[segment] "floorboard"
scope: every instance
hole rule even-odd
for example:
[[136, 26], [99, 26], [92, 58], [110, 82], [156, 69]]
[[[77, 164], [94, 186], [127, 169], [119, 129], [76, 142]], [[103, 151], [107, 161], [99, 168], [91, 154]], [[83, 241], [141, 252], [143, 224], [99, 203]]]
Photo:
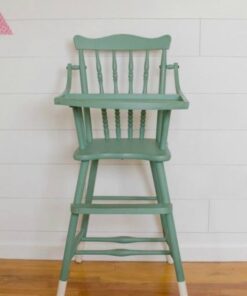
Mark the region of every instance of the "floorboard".
[[[177, 296], [178, 294], [173, 265], [154, 262], [91, 262], [87, 261], [80, 264], [76, 263], [72, 263], [72, 265], [67, 293], [68, 296], [132, 296], [136, 295], [149, 296]], [[29, 260], [0, 260], [0, 296], [54, 296], [56, 293], [56, 289], [61, 262], [57, 261]], [[190, 296], [247, 296], [247, 263], [185, 263], [184, 265], [188, 286]]]

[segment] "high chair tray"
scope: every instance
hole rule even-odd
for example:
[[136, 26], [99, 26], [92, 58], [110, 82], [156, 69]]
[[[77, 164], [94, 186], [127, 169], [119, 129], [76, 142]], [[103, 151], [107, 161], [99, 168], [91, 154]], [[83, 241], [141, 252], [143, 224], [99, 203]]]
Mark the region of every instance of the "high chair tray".
[[127, 109], [158, 110], [186, 109], [188, 109], [189, 103], [183, 94], [118, 94], [106, 94], [108, 93], [100, 94], [76, 94], [65, 94], [55, 98], [55, 104], [61, 105], [65, 105], [73, 107], [97, 108], [108, 109]]

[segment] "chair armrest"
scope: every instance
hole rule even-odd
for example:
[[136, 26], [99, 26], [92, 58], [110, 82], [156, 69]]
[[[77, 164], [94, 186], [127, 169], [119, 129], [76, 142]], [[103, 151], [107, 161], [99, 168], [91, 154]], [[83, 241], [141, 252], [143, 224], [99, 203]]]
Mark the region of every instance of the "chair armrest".
[[67, 77], [66, 86], [64, 92], [60, 95], [63, 96], [69, 94], [71, 90], [72, 80], [72, 70], [78, 70], [80, 69], [79, 65], [77, 65], [67, 64], [67, 68], [66, 66], [67, 72]]
[[166, 69], [167, 68], [169, 70], [173, 69], [174, 71], [174, 78], [176, 93], [182, 98], [185, 103], [186, 101], [189, 107], [189, 103], [187, 99], [183, 93], [180, 86], [179, 75], [179, 70], [178, 72], [179, 67], [178, 63], [173, 63], [175, 64], [167, 65]]

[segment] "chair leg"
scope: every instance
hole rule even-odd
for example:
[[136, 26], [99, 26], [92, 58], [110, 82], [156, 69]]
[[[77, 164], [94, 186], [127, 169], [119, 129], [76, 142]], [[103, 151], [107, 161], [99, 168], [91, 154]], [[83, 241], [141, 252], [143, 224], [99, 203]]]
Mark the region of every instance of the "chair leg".
[[[170, 246], [171, 253], [174, 261], [175, 268], [177, 280], [178, 281], [179, 293], [180, 296], [188, 296], [188, 294], [185, 280], [183, 268], [181, 260], [180, 254], [177, 237], [173, 215], [172, 213], [165, 215], [165, 224], [167, 228], [168, 242]], [[162, 162], [157, 162], [153, 164], [157, 173], [157, 182], [158, 184], [161, 201], [164, 203], [170, 203], [170, 199], [169, 194], [164, 167]]]
[[[160, 197], [161, 195], [158, 184], [158, 177], [156, 168], [154, 162], [150, 161], [150, 165], [153, 179], [155, 190], [157, 197], [159, 202], [161, 202], [161, 198]], [[163, 214], [160, 215], [161, 224], [163, 232], [163, 236], [167, 239], [168, 239], [168, 234], [166, 230], [167, 229], [166, 224], [165, 215]], [[172, 264], [173, 262], [172, 258], [170, 255], [166, 255], [166, 259], [169, 264]], [[167, 243], [165, 243], [165, 250], [169, 250], [169, 244]]]
[[[78, 222], [79, 215], [77, 214], [71, 214], [71, 216], [67, 236], [64, 254], [61, 271], [60, 275], [60, 279], [57, 291], [57, 296], [64, 296], [66, 292], [67, 281], [69, 273], [70, 266], [71, 260], [74, 254], [74, 239], [76, 234], [76, 230]], [[74, 203], [80, 203], [82, 198], [88, 167], [88, 161], [86, 162], [81, 162], [79, 174], [77, 182], [76, 190], [74, 199]]]
[[[90, 168], [90, 170], [87, 188], [86, 195], [85, 203], [89, 205], [92, 201], [92, 197], [94, 193], [95, 184], [97, 172], [98, 164], [98, 160], [92, 160]], [[85, 238], [87, 234], [88, 227], [89, 221], [89, 214], [85, 214], [82, 219], [80, 231], [80, 236], [81, 238]], [[77, 263], [81, 263], [82, 261], [82, 257], [81, 255], [77, 255], [75, 259], [75, 260]]]

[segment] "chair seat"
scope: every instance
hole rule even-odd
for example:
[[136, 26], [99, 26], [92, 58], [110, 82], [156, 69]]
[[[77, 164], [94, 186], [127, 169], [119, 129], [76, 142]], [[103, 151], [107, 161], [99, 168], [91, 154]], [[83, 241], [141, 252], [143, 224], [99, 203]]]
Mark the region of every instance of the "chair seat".
[[84, 160], [107, 159], [137, 159], [153, 161], [164, 161], [169, 160], [171, 156], [168, 147], [163, 150], [160, 149], [158, 144], [155, 139], [94, 139], [91, 143], [87, 144], [87, 146], [83, 149], [78, 148], [74, 154], [74, 159], [79, 160]]

